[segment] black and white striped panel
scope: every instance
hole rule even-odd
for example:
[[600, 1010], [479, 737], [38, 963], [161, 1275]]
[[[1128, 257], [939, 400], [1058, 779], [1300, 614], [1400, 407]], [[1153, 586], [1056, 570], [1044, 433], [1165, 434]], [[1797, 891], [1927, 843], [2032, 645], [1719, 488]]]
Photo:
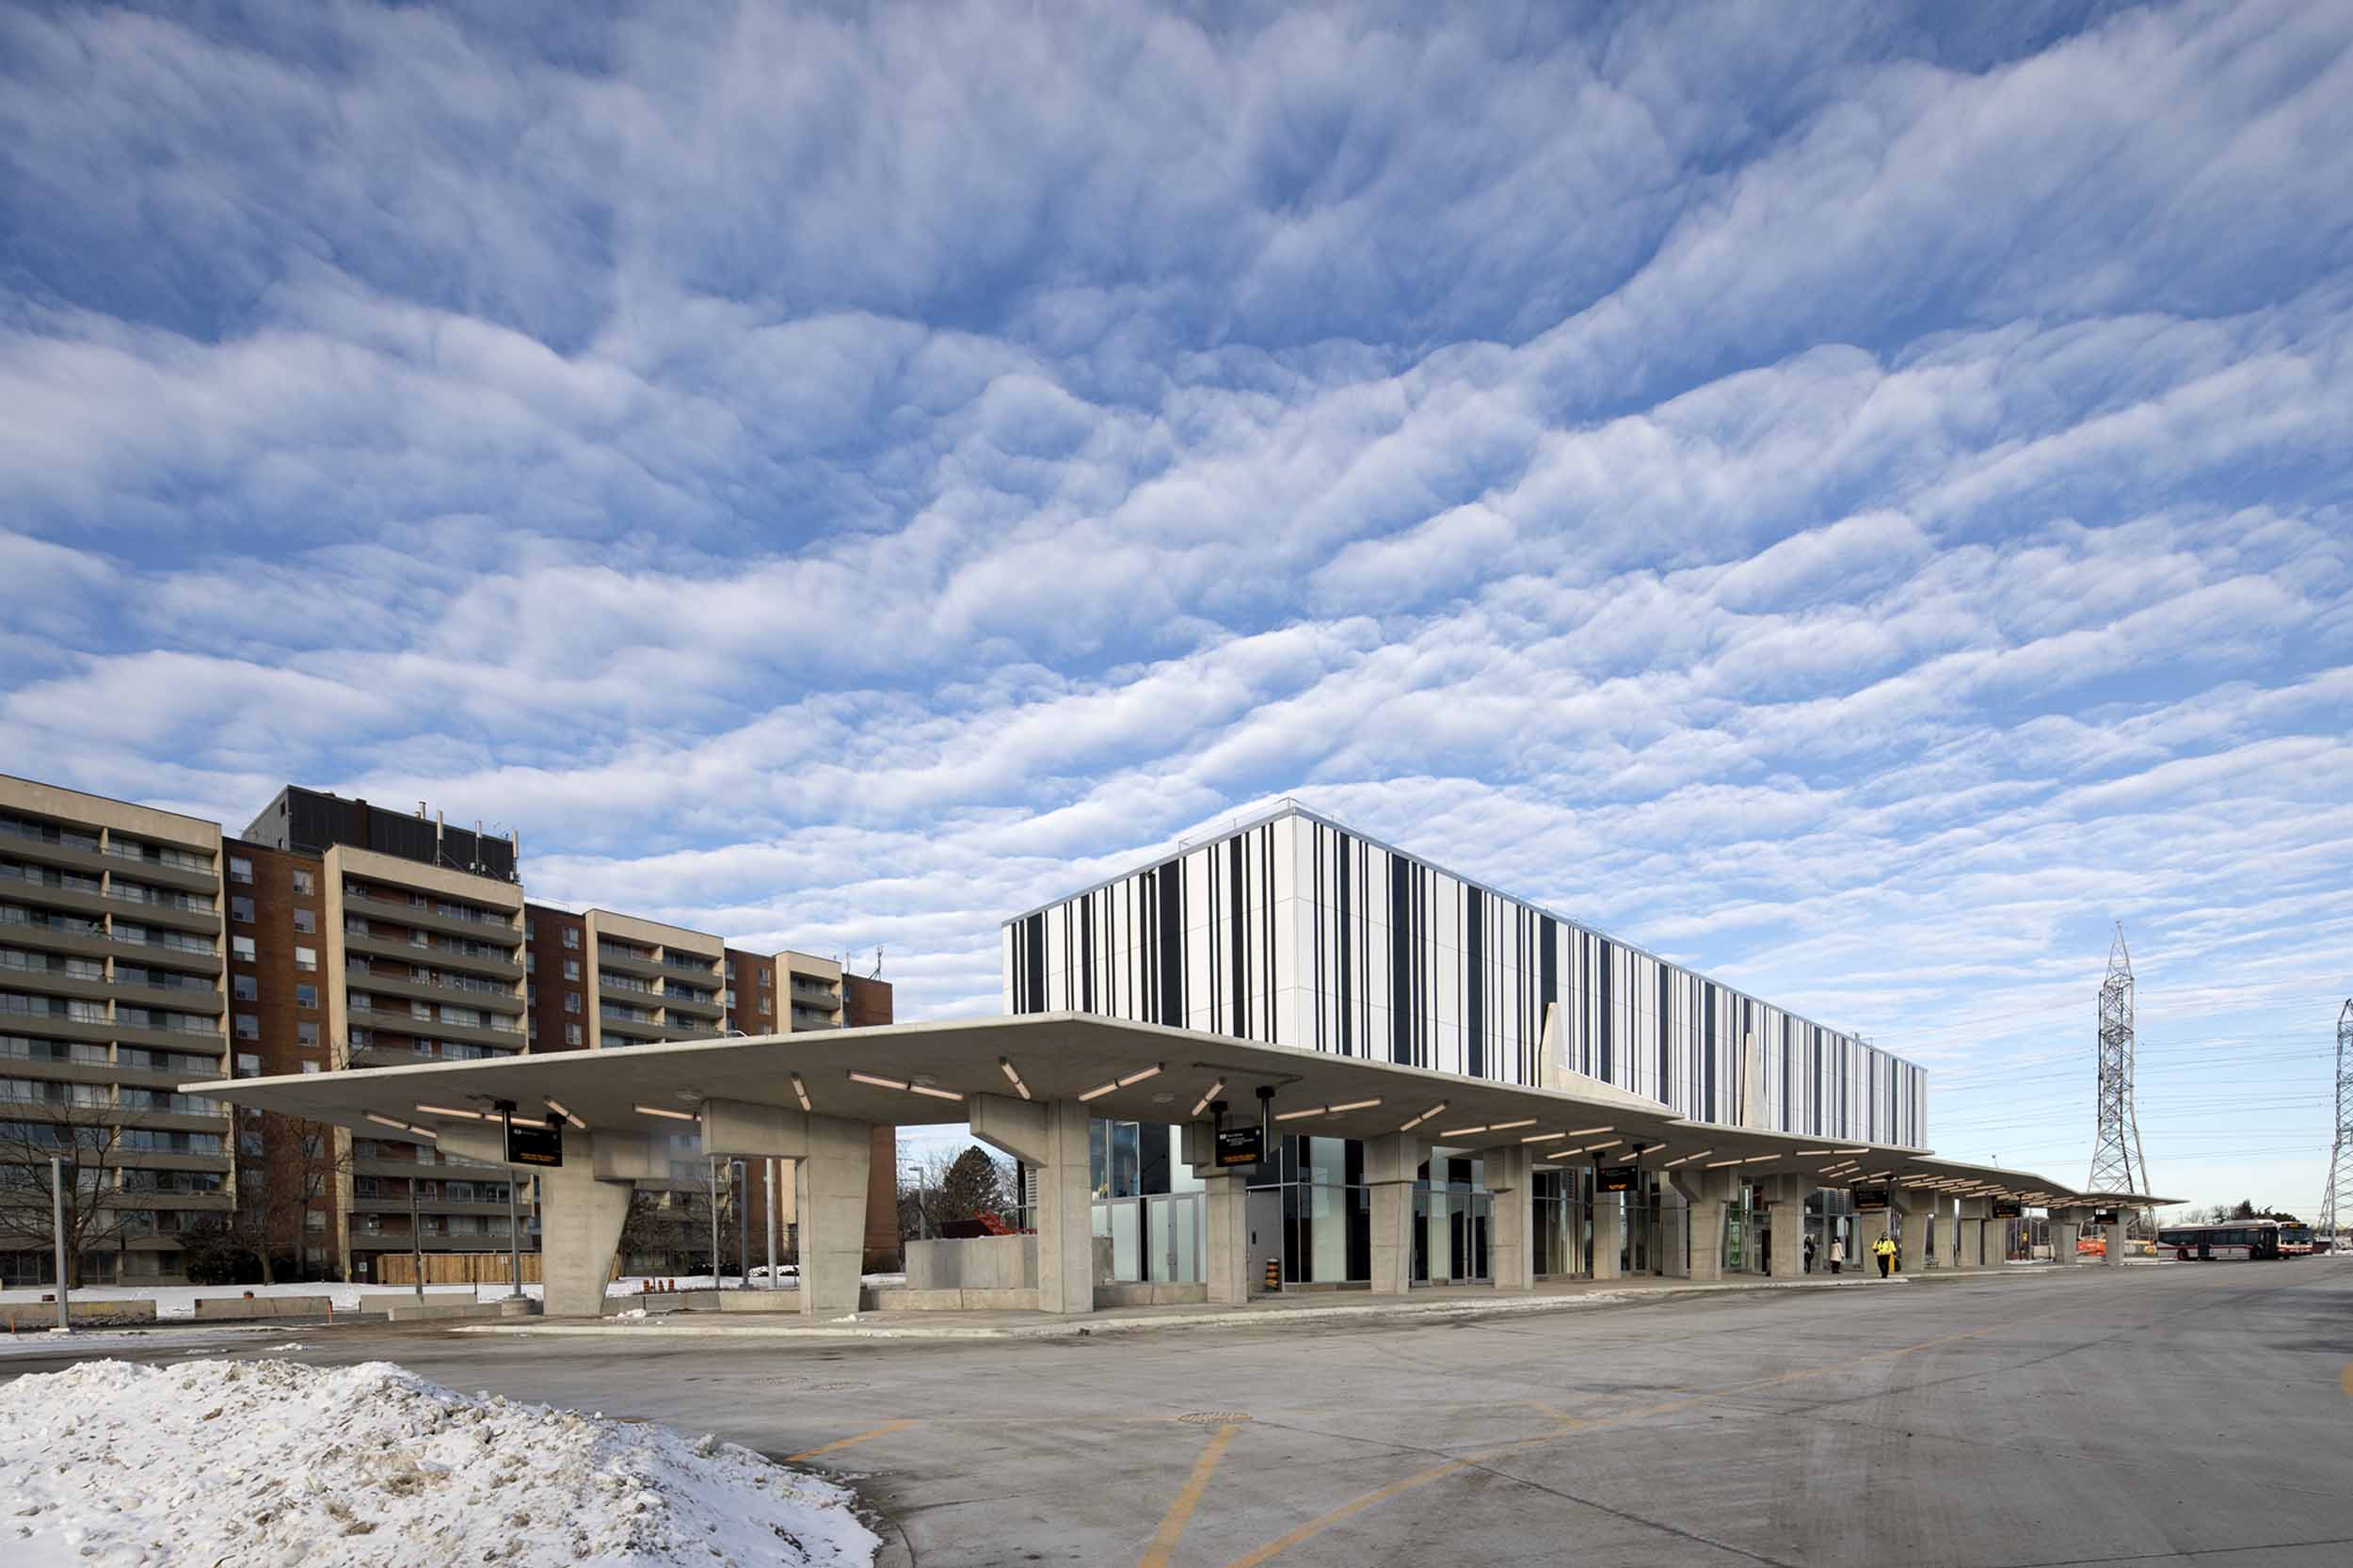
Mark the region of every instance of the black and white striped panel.
[[1466, 882], [1306, 813], [1289, 813], [1230, 835], [1005, 925], [1005, 1003], [1012, 1012], [1089, 1011], [1516, 1083], [1540, 1082], [1538, 1052], [1548, 1010], [1562, 1009], [1564, 1067], [1663, 1101], [1693, 1118], [1737, 1125], [1744, 1117], [1743, 1040], [1754, 1042], [1763, 1123], [1812, 1137], [1919, 1144], [1925, 1140], [1925, 1077], [1916, 1066], [1534, 906]]

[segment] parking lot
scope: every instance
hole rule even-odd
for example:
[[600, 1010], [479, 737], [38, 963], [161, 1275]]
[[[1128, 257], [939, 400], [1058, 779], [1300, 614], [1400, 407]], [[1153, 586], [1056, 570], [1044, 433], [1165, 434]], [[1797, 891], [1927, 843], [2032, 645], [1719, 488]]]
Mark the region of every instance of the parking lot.
[[[248, 1341], [228, 1352], [324, 1362], [391, 1358], [443, 1383], [707, 1432], [856, 1480], [901, 1562], [1195, 1565], [1558, 1562], [1796, 1565], [2341, 1564], [2353, 1553], [2353, 1265], [2315, 1259], [2266, 1265], [2037, 1271], [1832, 1291], [1760, 1291], [1517, 1319], [1142, 1334], [1016, 1342], [533, 1337], [368, 1326], [301, 1332], [299, 1352]], [[18, 1354], [0, 1372], [38, 1370], [46, 1359]]]

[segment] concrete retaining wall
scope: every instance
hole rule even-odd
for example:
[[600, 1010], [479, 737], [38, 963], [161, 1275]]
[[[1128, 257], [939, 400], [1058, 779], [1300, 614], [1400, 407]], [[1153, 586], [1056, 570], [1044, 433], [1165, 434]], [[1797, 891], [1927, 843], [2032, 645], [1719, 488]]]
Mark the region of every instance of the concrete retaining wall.
[[1094, 1300], [1096, 1307], [1204, 1304], [1208, 1301], [1206, 1283], [1146, 1282], [1104, 1284], [1096, 1285]]
[[308, 1318], [328, 1316], [331, 1299], [325, 1295], [280, 1296], [256, 1296], [249, 1299], [242, 1297], [199, 1298], [194, 1303], [194, 1317], [199, 1320], [216, 1320], [244, 1319]]
[[[152, 1300], [69, 1300], [68, 1318], [69, 1323], [155, 1321], [157, 1315], [156, 1303]], [[53, 1328], [57, 1320], [55, 1302], [11, 1303], [0, 1310], [0, 1320], [12, 1324], [19, 1332]]]
[[388, 1304], [384, 1307], [387, 1318], [395, 1322], [449, 1320], [494, 1320], [505, 1315], [502, 1304], [497, 1302], [437, 1301], [428, 1298], [424, 1302], [409, 1301]]
[[1021, 1288], [871, 1288], [866, 1292], [865, 1305], [868, 1310], [938, 1311], [1038, 1310], [1038, 1290], [1034, 1286]]
[[915, 1241], [904, 1244], [908, 1291], [1035, 1288], [1038, 1282], [1037, 1238], [1032, 1234]]

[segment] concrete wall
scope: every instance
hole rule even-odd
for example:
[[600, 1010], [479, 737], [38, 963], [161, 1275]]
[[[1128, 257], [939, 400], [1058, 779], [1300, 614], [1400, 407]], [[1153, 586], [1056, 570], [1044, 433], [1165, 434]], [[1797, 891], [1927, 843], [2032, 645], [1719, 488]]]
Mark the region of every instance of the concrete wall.
[[194, 1315], [198, 1320], [226, 1320], [327, 1317], [332, 1303], [328, 1295], [258, 1296], [249, 1299], [242, 1297], [199, 1298], [194, 1302]]
[[1004, 1290], [976, 1289], [939, 1289], [922, 1290], [886, 1288], [868, 1289], [864, 1305], [871, 1310], [953, 1311], [992, 1310], [1035, 1311], [1039, 1309], [1038, 1292], [1034, 1288]]
[[[156, 1318], [156, 1303], [152, 1300], [70, 1300], [68, 1304], [68, 1322], [153, 1321]], [[28, 1332], [54, 1328], [56, 1321], [56, 1305], [54, 1301], [11, 1303], [0, 1310], [0, 1322], [13, 1332]]]
[[1037, 1285], [1037, 1237], [1033, 1234], [1011, 1236], [905, 1242], [906, 1287], [909, 1290], [961, 1289], [1035, 1289]]

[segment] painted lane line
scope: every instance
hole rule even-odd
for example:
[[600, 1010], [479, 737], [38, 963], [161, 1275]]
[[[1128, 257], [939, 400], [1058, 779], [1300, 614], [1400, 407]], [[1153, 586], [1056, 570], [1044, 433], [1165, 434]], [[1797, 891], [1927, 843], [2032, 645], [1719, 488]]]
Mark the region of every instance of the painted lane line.
[[799, 1452], [785, 1456], [788, 1462], [800, 1462], [844, 1448], [905, 1429], [915, 1424], [911, 1417], [887, 1423], [874, 1429]]
[[1154, 1538], [1140, 1563], [1139, 1568], [1167, 1568], [1178, 1542], [1233, 1438], [1241, 1429], [1239, 1423], [1221, 1425], [1209, 1440], [1185, 1484], [1164, 1516]]

